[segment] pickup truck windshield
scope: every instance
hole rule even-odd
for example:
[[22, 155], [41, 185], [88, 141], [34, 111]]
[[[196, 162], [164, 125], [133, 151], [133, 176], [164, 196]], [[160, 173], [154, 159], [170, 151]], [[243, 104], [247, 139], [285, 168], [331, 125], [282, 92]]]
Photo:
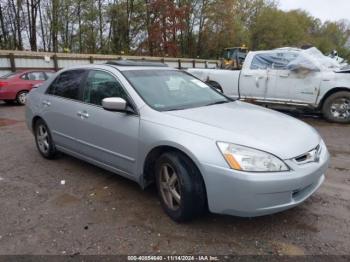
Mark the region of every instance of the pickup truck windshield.
[[159, 111], [165, 111], [186, 109], [196, 107], [206, 106], [223, 103], [231, 102], [232, 101], [213, 89], [206, 84], [184, 72], [172, 70], [131, 70], [129, 71], [124, 71], [123, 74], [127, 78], [134, 88], [146, 103], [153, 108]]

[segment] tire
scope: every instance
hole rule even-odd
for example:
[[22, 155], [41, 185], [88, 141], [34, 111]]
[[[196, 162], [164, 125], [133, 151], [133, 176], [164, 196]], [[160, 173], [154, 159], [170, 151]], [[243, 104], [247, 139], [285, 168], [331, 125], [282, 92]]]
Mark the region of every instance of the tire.
[[[181, 222], [190, 221], [204, 212], [206, 205], [206, 193], [204, 183], [201, 175], [197, 167], [192, 162], [192, 161], [182, 154], [175, 152], [165, 153], [156, 161], [156, 182], [159, 196], [162, 207], [167, 215], [176, 222]], [[166, 181], [166, 173], [168, 173], [168, 181]], [[175, 175], [176, 179], [172, 179]]]
[[341, 91], [333, 94], [328, 97], [325, 101], [322, 107], [322, 113], [323, 115], [328, 121], [338, 123], [350, 123], [350, 92], [345, 91]]
[[22, 91], [18, 92], [18, 93], [16, 97], [16, 100], [17, 104], [21, 105], [25, 105], [26, 101], [26, 97], [28, 93], [28, 91]]
[[57, 151], [52, 139], [52, 137], [49, 129], [46, 124], [42, 119], [38, 119], [35, 123], [34, 133], [36, 145], [39, 152], [44, 158], [49, 159], [53, 159], [57, 156]]
[[214, 88], [220, 92], [223, 93], [223, 90], [221, 86], [217, 82], [213, 81], [210, 81], [206, 82], [208, 85]]

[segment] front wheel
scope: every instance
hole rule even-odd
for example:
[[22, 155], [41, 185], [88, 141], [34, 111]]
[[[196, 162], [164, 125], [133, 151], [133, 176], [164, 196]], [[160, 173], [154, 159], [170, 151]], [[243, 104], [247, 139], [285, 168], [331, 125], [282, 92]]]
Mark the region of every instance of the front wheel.
[[324, 103], [322, 108], [322, 112], [325, 118], [328, 120], [332, 122], [339, 123], [350, 123], [350, 92], [342, 91], [344, 92], [339, 92], [335, 93], [328, 97]]
[[26, 101], [26, 96], [27, 98], [28, 91], [22, 91], [18, 93], [16, 97], [16, 102], [20, 105], [25, 105]]
[[204, 183], [200, 174], [196, 166], [192, 162], [192, 161], [182, 154], [174, 152], [164, 154], [157, 160], [156, 167], [156, 177], [157, 187], [162, 207], [168, 216], [177, 222], [181, 222], [188, 221], [201, 214], [205, 210], [206, 202], [206, 196]]

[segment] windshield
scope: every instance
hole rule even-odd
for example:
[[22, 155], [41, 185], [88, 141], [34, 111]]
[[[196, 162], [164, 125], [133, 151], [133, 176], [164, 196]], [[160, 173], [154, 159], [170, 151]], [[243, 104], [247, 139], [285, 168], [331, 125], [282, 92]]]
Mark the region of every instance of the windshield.
[[248, 50], [243, 48], [234, 48], [230, 49], [225, 49], [223, 55], [224, 59], [229, 60], [237, 57], [238, 58], [245, 58]]
[[215, 104], [231, 102], [231, 100], [227, 98], [204, 83], [192, 76], [180, 71], [170, 70], [131, 70], [129, 71], [124, 71], [123, 73], [133, 86], [138, 93], [147, 104], [158, 111], [163, 111], [178, 110]]
[[224, 59], [227, 59], [228, 60], [232, 58], [233, 54], [233, 50], [227, 49], [224, 51], [224, 56], [223, 54]]

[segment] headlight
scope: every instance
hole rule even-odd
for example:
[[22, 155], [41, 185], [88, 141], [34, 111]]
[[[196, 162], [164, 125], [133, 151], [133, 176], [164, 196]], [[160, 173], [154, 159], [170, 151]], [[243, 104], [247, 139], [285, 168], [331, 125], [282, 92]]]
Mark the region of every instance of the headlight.
[[287, 165], [283, 161], [271, 154], [258, 150], [234, 144], [227, 143], [221, 142], [216, 142], [219, 148], [227, 162], [232, 169], [243, 171], [258, 172], [273, 172], [288, 171], [289, 169]]

